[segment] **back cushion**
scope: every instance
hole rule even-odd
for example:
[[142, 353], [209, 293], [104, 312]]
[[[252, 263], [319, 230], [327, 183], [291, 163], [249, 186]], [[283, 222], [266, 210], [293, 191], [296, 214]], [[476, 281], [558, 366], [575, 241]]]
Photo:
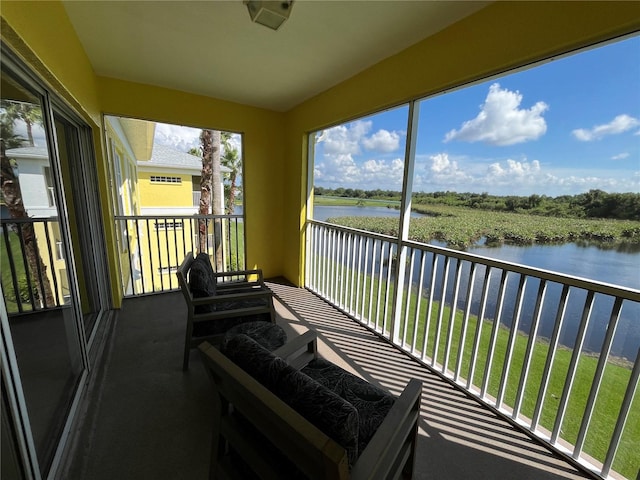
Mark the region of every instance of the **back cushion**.
[[307, 375], [328, 388], [351, 404], [357, 409], [359, 417], [359, 452], [362, 453], [388, 413], [395, 401], [395, 397], [389, 393], [348, 372], [324, 359], [318, 358], [310, 362], [302, 371]]
[[358, 456], [358, 432], [359, 428], [358, 413], [355, 407], [327, 388], [301, 372], [290, 366], [284, 360], [275, 356], [248, 336], [240, 334], [230, 339], [224, 347], [223, 353], [316, 427], [346, 450], [350, 466], [354, 464]]
[[[201, 298], [215, 295], [216, 291], [216, 283], [209, 257], [206, 253], [199, 253], [192, 263], [190, 268], [189, 277], [189, 287], [191, 292], [195, 298]], [[213, 305], [199, 305], [195, 307], [195, 313], [204, 313], [214, 311]]]

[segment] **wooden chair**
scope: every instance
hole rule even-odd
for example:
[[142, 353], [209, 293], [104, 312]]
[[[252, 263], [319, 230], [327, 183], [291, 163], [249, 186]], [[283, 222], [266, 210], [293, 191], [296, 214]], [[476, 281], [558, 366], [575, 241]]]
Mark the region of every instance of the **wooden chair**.
[[[321, 391], [326, 386], [315, 380], [305, 379], [302, 385], [296, 376], [306, 376], [298, 370], [308, 366], [317, 356], [315, 333], [310, 331], [298, 337], [271, 354], [244, 335], [235, 336], [227, 354], [233, 356], [233, 360], [217, 349], [206, 343], [199, 346], [204, 365], [212, 381], [215, 392], [210, 478], [240, 479], [252, 476], [275, 479], [298, 478], [328, 479], [365, 479], [410, 478], [413, 472], [422, 386], [420, 380], [412, 379], [400, 395], [387, 406], [366, 444], [354, 459], [343, 445], [334, 440], [335, 436], [345, 438], [341, 433], [326, 435], [327, 423], [333, 428], [356, 418], [356, 431], [364, 425], [370, 425], [369, 419], [362, 421], [361, 414], [346, 413], [342, 404], [336, 409], [336, 402], [345, 401], [335, 397], [337, 393]], [[358, 381], [374, 389], [381, 390], [358, 378]], [[292, 402], [287, 392], [296, 398]], [[356, 412], [353, 405], [346, 406]]]
[[201, 253], [196, 257], [190, 252], [185, 258], [176, 273], [180, 287], [188, 308], [184, 347], [183, 370], [188, 370], [190, 350], [206, 340], [214, 344], [219, 344], [227, 330], [241, 323], [259, 320], [275, 323], [275, 311], [273, 303], [273, 293], [265, 286], [261, 269], [226, 272], [214, 272], [207, 254]]

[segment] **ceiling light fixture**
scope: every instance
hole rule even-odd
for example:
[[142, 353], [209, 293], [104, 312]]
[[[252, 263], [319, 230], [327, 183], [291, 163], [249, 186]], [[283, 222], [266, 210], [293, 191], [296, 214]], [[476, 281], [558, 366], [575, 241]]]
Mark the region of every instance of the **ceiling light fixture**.
[[293, 0], [283, 1], [272, 1], [246, 0], [243, 2], [246, 4], [252, 21], [258, 23], [274, 30], [276, 30], [288, 19], [292, 8]]

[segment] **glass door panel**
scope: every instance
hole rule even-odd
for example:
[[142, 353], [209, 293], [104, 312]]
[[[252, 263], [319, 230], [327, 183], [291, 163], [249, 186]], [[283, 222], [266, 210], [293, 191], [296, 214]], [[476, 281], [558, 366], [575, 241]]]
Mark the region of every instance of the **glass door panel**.
[[47, 117], [42, 95], [26, 80], [13, 74], [3, 62], [1, 73], [1, 93], [0, 114], [2, 142], [1, 152], [2, 182], [0, 245], [1, 278], [4, 304], [8, 313], [8, 322], [40, 470], [46, 477], [60, 438], [84, 367], [80, 342], [80, 333], [73, 293], [70, 289], [70, 266], [66, 259], [65, 234], [68, 230], [65, 211], [58, 200], [63, 198], [62, 185], [56, 180], [60, 170], [50, 149], [53, 144], [47, 137]]
[[67, 197], [66, 204], [68, 212], [75, 264], [78, 281], [81, 311], [86, 333], [88, 337], [93, 329], [106, 301], [100, 285], [104, 284], [104, 279], [98, 275], [106, 275], [97, 256], [102, 252], [100, 248], [102, 238], [97, 228], [100, 217], [98, 213], [90, 211], [90, 206], [96, 204], [87, 200], [98, 192], [88, 191], [93, 183], [90, 182], [90, 165], [83, 161], [80, 129], [54, 108], [54, 120], [59, 157], [62, 170], [62, 176], [65, 190], [73, 194]]

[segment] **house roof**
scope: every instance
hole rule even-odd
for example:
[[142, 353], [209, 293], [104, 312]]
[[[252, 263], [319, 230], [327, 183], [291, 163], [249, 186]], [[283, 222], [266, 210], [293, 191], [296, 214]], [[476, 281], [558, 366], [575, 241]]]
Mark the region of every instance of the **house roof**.
[[252, 22], [243, 1], [179, 1], [175, 0], [131, 2], [63, 0], [64, 7], [97, 75], [184, 91], [278, 111], [285, 111], [478, 11], [492, 2], [484, 1], [413, 1], [395, 0], [373, 1], [352, 0], [330, 1], [294, 0], [288, 20], [276, 31]]
[[[141, 169], [149, 168], [155, 170], [159, 167], [173, 169], [184, 169], [197, 171], [201, 171], [202, 167], [202, 160], [200, 157], [184, 152], [178, 150], [170, 146], [154, 143], [152, 155], [149, 161], [138, 161], [138, 168]], [[227, 173], [232, 170], [224, 166], [221, 166], [221, 172]]]
[[48, 158], [48, 149], [44, 146], [29, 146], [27, 147], [22, 147], [10, 149], [6, 149], [6, 156], [13, 158]]

